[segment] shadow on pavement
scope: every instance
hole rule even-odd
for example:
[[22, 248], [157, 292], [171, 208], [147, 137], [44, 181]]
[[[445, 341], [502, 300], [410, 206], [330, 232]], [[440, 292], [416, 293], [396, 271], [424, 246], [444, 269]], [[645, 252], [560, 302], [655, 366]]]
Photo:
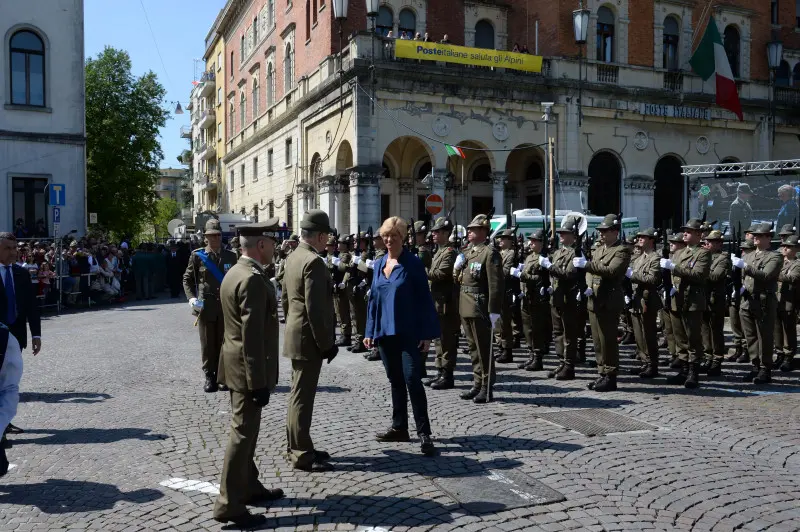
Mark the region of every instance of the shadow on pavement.
[[117, 502], [124, 501], [139, 503], [152, 502], [165, 496], [160, 491], [152, 489], [144, 489], [128, 492], [121, 492], [115, 485], [84, 481], [75, 481], [56, 479], [49, 479], [41, 483], [0, 485], [0, 504], [35, 506], [41, 511], [48, 514], [60, 514], [78, 512], [100, 511], [113, 509]]
[[601, 399], [594, 397], [579, 396], [559, 397], [552, 397], [544, 395], [508, 396], [497, 393], [494, 398], [494, 402], [521, 404], [536, 406], [559, 407], [567, 409], [572, 408], [617, 408], [623, 405], [635, 404], [636, 401], [617, 399]]
[[390, 473], [409, 473], [434, 477], [486, 475], [488, 469], [510, 469], [523, 465], [519, 460], [500, 458], [484, 461], [480, 461], [470, 457], [443, 454], [427, 457], [420, 454], [390, 449], [383, 451], [383, 456], [355, 456], [333, 457], [330, 462], [335, 466], [337, 471], [364, 471]]
[[51, 403], [69, 403], [88, 404], [101, 402], [112, 397], [111, 395], [104, 393], [76, 392], [50, 393], [28, 392], [21, 392], [19, 398], [20, 403], [34, 402]]
[[[439, 448], [442, 453], [455, 451], [460, 452], [479, 452], [532, 451], [541, 450], [571, 452], [582, 449], [583, 445], [525, 438], [514, 438], [491, 435], [470, 435], [436, 439], [436, 443], [449, 446]], [[458, 448], [450, 446], [458, 446]]]
[[[317, 393], [348, 393], [352, 391], [350, 388], [348, 388], [337, 386], [319, 386], [316, 390]], [[274, 389], [273, 394], [280, 393], [289, 393], [291, 390], [291, 386], [279, 385]]]
[[[76, 429], [26, 429], [24, 436], [14, 439], [14, 445], [32, 444], [45, 445], [82, 444], [109, 443], [134, 439], [145, 441], [156, 441], [168, 439], [168, 435], [151, 433], [150, 429], [132, 428], [106, 429], [84, 428]], [[24, 437], [33, 434], [46, 434], [47, 436], [35, 438]]]

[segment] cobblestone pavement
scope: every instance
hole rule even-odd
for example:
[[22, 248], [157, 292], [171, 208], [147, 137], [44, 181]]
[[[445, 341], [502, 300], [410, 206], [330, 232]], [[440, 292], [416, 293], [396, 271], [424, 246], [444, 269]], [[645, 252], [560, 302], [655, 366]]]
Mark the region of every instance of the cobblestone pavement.
[[[558, 383], [508, 364], [499, 368], [495, 403], [480, 406], [458, 399], [459, 390], [428, 391], [429, 409], [440, 455], [432, 459], [420, 456], [417, 444], [378, 444], [371, 435], [389, 424], [389, 388], [381, 365], [344, 352], [322, 374], [312, 433], [317, 447], [333, 453], [334, 473], [314, 474], [292, 471], [283, 451], [288, 365], [282, 362], [280, 386], [263, 416], [257, 459], [264, 484], [283, 487], [288, 497], [266, 509], [270, 529], [289, 530], [720, 530], [800, 530], [800, 385], [797, 374], [777, 374], [774, 385], [757, 389], [737, 382], [745, 367], [728, 363], [725, 378], [704, 383], [697, 392], [665, 386], [663, 378], [650, 385], [624, 374], [617, 393], [599, 394], [585, 389], [594, 370], [580, 367], [578, 380]], [[34, 359], [28, 351], [19, 414], [14, 422], [27, 432], [14, 437], [8, 458], [16, 466], [0, 483], [0, 530], [220, 530], [210, 516], [228, 433], [229, 407], [226, 394], [203, 394], [197, 333], [185, 302], [164, 301], [55, 317], [44, 322], [43, 353]], [[577, 432], [559, 425], [559, 417], [576, 409], [599, 409], [584, 412], [596, 427]], [[644, 422], [646, 430], [606, 434], [602, 421], [611, 415], [611, 422]], [[458, 388], [469, 385], [469, 361], [459, 354]], [[538, 505], [536, 489], [560, 492], [559, 502]], [[469, 490], [441, 489], [457, 479], [473, 483]], [[630, 346], [623, 347], [623, 372], [631, 365]], [[502, 491], [507, 503], [491, 498]]]

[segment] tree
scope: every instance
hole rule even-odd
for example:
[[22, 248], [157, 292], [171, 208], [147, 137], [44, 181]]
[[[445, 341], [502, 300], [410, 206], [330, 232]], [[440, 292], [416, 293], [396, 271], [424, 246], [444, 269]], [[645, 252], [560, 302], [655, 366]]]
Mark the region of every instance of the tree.
[[164, 107], [165, 92], [152, 70], [137, 78], [131, 72], [131, 61], [127, 52], [108, 47], [95, 58], [88, 58], [86, 66], [87, 187], [89, 211], [98, 213], [98, 219], [103, 228], [119, 234], [138, 234], [143, 225], [155, 217], [156, 195], [154, 191], [163, 154], [158, 138], [159, 129], [165, 125], [168, 115]]
[[180, 207], [175, 199], [168, 197], [163, 197], [156, 201], [152, 223], [156, 239], [170, 237], [167, 226], [171, 220], [180, 217]]

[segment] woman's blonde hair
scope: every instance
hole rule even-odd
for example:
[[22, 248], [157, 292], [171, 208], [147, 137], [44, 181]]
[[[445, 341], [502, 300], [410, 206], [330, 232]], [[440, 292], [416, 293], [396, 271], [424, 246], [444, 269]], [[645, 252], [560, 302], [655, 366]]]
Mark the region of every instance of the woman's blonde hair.
[[382, 224], [379, 230], [379, 233], [382, 237], [388, 234], [397, 233], [404, 241], [407, 236], [408, 230], [408, 223], [403, 219], [397, 216], [393, 216], [386, 219]]

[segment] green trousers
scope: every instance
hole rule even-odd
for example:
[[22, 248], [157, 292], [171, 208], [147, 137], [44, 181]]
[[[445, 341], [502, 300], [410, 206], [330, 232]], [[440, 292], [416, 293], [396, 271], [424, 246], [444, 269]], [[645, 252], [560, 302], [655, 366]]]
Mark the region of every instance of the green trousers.
[[302, 467], [309, 466], [313, 461], [315, 453], [313, 443], [310, 434], [316, 392], [322, 364], [322, 358], [312, 361], [292, 360], [292, 384], [287, 407], [287, 448], [290, 459], [295, 467]]

